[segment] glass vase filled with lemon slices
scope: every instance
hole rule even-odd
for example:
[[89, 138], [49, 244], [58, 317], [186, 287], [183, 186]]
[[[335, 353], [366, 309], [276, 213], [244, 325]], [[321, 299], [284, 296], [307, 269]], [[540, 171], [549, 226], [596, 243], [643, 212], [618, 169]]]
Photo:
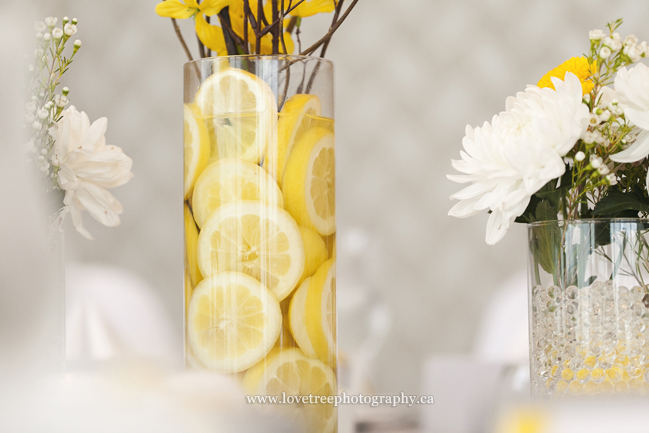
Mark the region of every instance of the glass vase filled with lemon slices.
[[288, 56], [233, 56], [198, 60], [185, 65], [184, 118], [185, 328], [187, 368], [236, 376], [250, 395], [275, 395], [283, 402], [274, 406], [306, 433], [336, 432], [336, 411], [332, 401], [336, 391], [336, 380], [335, 236], [335, 142], [333, 112], [332, 63], [319, 58]]

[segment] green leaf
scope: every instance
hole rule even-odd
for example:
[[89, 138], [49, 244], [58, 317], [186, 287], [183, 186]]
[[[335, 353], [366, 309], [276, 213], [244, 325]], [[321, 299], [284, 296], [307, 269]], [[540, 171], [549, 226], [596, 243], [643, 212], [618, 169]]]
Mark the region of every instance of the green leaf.
[[607, 195], [598, 202], [593, 210], [593, 216], [598, 217], [612, 217], [629, 216], [630, 214], [636, 217], [638, 212], [649, 212], [649, 205], [632, 192], [623, 192], [618, 189], [610, 189]]

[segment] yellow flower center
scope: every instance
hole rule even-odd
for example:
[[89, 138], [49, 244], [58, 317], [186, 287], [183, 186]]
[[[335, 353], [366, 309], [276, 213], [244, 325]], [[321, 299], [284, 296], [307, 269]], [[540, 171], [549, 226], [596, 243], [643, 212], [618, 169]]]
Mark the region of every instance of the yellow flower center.
[[595, 71], [597, 66], [596, 63], [589, 65], [588, 60], [583, 57], [573, 57], [545, 74], [538, 83], [537, 86], [543, 88], [555, 88], [550, 78], [555, 77], [564, 80], [566, 72], [570, 72], [576, 75], [579, 79], [582, 85], [583, 94], [589, 93], [593, 89], [594, 85], [590, 78]]

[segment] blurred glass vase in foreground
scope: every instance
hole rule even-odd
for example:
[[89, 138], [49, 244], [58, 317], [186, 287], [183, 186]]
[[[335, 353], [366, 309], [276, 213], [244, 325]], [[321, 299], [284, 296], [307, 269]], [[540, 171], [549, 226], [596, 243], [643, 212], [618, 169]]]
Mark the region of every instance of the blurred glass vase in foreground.
[[[184, 167], [186, 358], [188, 367], [239, 377], [250, 395], [334, 396], [336, 392], [335, 239], [335, 151], [331, 62], [318, 58], [291, 56], [232, 56], [188, 62], [185, 67], [184, 136]], [[303, 404], [274, 405], [309, 432], [334, 432], [337, 412], [331, 403]]]
[[601, 219], [535, 223], [528, 226], [530, 251], [529, 285], [532, 393], [538, 397], [549, 396], [619, 394], [645, 394], [649, 389], [649, 343], [649, 295], [647, 290], [649, 281], [649, 219]]

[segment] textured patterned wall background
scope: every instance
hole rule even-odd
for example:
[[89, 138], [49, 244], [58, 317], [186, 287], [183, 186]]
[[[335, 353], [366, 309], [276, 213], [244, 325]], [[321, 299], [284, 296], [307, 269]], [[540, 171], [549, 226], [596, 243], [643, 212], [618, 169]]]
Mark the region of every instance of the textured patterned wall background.
[[[545, 0], [541, 1], [487, 0], [363, 0], [335, 37], [328, 55], [336, 64], [336, 105], [338, 153], [338, 216], [340, 237], [360, 227], [370, 235], [373, 252], [364, 263], [364, 280], [390, 308], [393, 319], [388, 341], [378, 359], [376, 383], [380, 392], [418, 392], [422, 362], [431, 353], [471, 351], [484, 305], [509, 277], [525, 267], [525, 227], [516, 226], [500, 244], [489, 248], [484, 242], [486, 214], [465, 221], [445, 216], [451, 204], [447, 197], [459, 188], [444, 177], [451, 171], [449, 160], [458, 156], [466, 123], [479, 124], [504, 108], [505, 98], [537, 80], [549, 69], [587, 49], [587, 31], [621, 16], [627, 19], [622, 31], [649, 40], [649, 3], [642, 0]], [[134, 160], [132, 182], [114, 192], [125, 208], [121, 228], [108, 230], [91, 221], [87, 224], [97, 240], [88, 243], [67, 226], [68, 259], [86, 262], [107, 262], [132, 270], [146, 279], [163, 298], [178, 332], [174, 336], [180, 352], [182, 333], [182, 209], [180, 204], [182, 173], [182, 63], [186, 60], [168, 21], [154, 15], [155, 0], [49, 0], [39, 5], [43, 15], [75, 15], [79, 20], [83, 48], [68, 78], [74, 103], [94, 117], [108, 116], [108, 142], [121, 146]], [[359, 270], [343, 264], [347, 256], [343, 247], [338, 255], [341, 262], [338, 289], [341, 293]], [[329, 17], [306, 20], [304, 38], [308, 41], [325, 32]], [[343, 340], [353, 329], [339, 329]]]

